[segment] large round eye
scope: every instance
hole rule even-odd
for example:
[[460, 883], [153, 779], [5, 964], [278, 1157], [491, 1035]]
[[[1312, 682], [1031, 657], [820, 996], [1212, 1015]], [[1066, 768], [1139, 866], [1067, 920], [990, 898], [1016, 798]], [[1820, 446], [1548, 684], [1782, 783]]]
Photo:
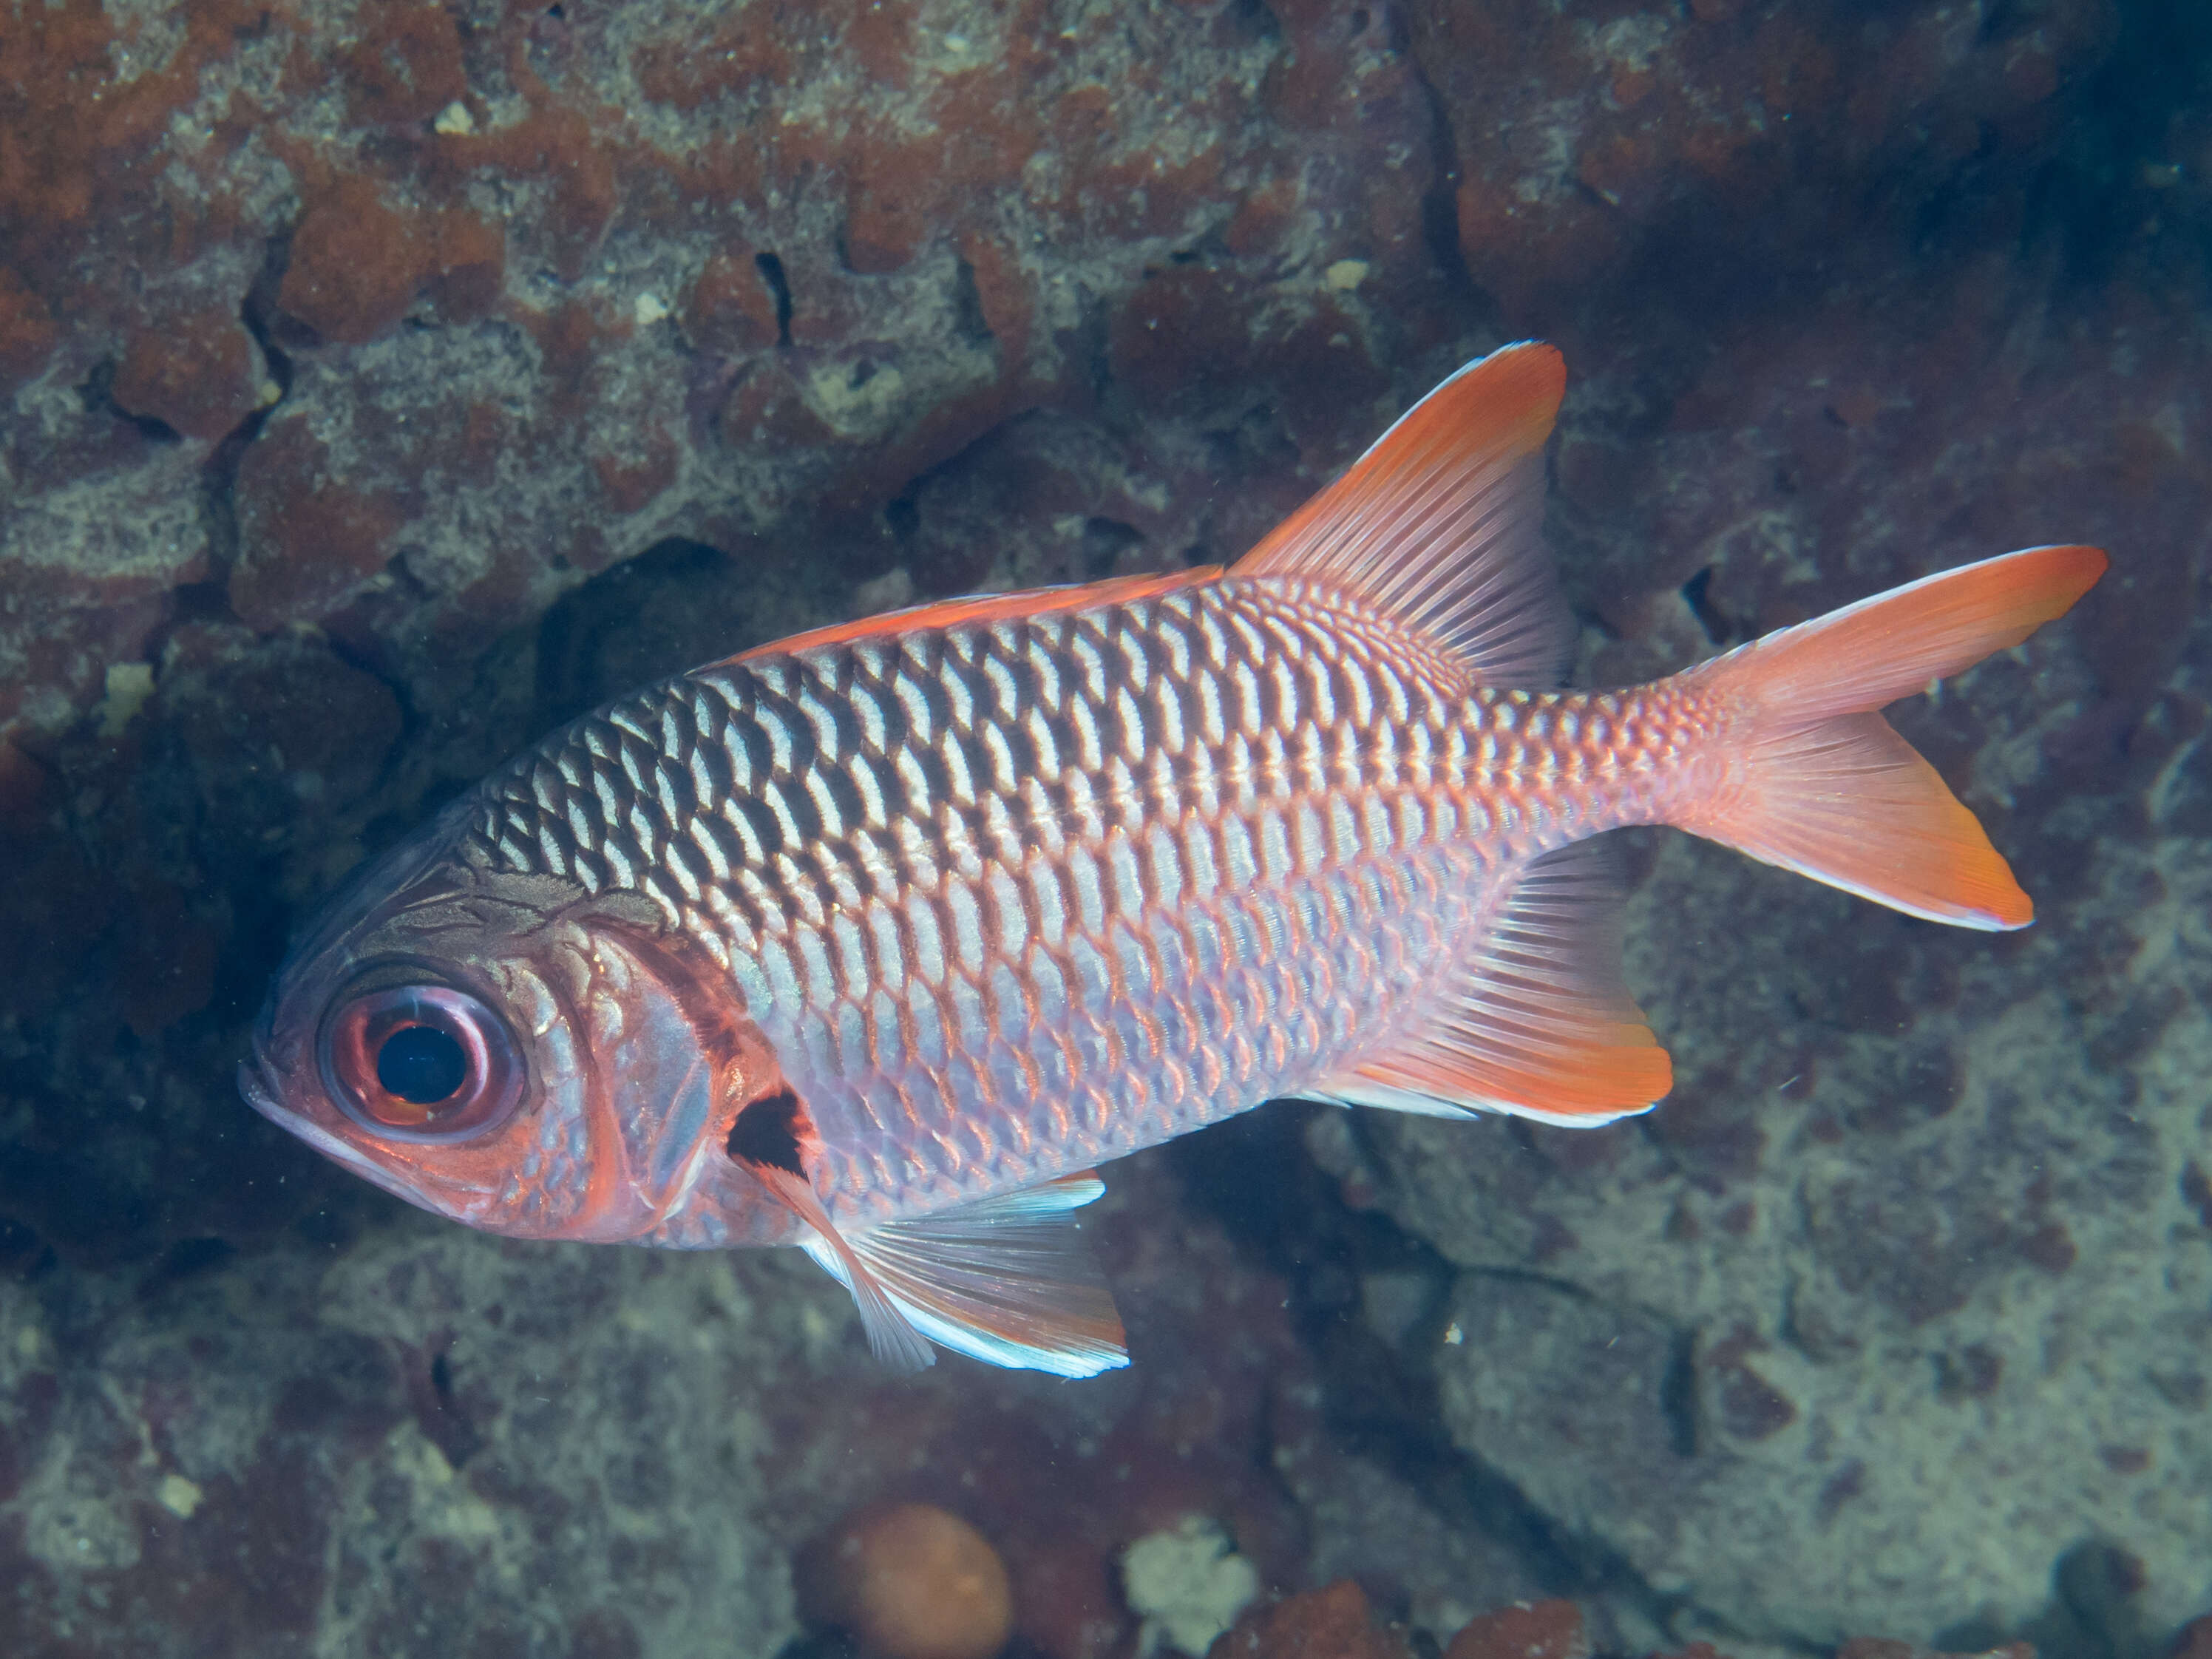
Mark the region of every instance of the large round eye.
[[481, 1133], [507, 1118], [520, 1098], [524, 1070], [507, 1023], [484, 1003], [466, 993], [434, 984], [376, 989], [339, 1000], [324, 1023], [320, 1055], [326, 1088], [341, 1109], [363, 1127], [387, 1139], [422, 1141], [459, 1140]]

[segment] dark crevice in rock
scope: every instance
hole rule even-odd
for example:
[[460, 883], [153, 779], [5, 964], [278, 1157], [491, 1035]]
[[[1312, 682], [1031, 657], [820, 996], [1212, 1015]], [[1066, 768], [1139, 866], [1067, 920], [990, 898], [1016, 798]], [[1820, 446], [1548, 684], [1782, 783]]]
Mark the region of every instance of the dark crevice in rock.
[[792, 343], [790, 325], [793, 312], [793, 301], [782, 262], [772, 251], [756, 254], [755, 264], [774, 303], [778, 345], [787, 347]]
[[1079, 290], [1078, 325], [1066, 343], [1072, 379], [1087, 386], [1091, 397], [1103, 402], [1114, 386], [1109, 312], [1105, 301], [1085, 284]]
[[[1374, 1271], [1420, 1265], [1446, 1279], [1451, 1268], [1379, 1211], [1352, 1211], [1306, 1152], [1302, 1137], [1310, 1113], [1280, 1102], [1172, 1143], [1170, 1154], [1193, 1206], [1222, 1224], [1238, 1244], [1291, 1284], [1293, 1315], [1323, 1377], [1322, 1419], [1344, 1449], [1374, 1463], [1419, 1496], [1449, 1528], [1488, 1536], [1511, 1550], [1549, 1594], [1603, 1592], [1663, 1624], [1682, 1604], [1654, 1589], [1616, 1552], [1564, 1526], [1499, 1471], [1459, 1447], [1445, 1426], [1436, 1373], [1413, 1356], [1426, 1343], [1402, 1353], [1376, 1334], [1359, 1306], [1361, 1277]], [[1518, 1274], [1571, 1295], [1585, 1296], [1577, 1287], [1538, 1274]]]
[[1696, 618], [1708, 641], [1717, 647], [1734, 644], [1739, 632], [1735, 623], [1720, 611], [1709, 596], [1714, 569], [1708, 565], [1697, 572], [1680, 589], [1682, 598]]
[[1670, 1345], [1667, 1366], [1659, 1383], [1659, 1404], [1668, 1429], [1670, 1449], [1684, 1459], [1695, 1457], [1698, 1451], [1697, 1376], [1694, 1334], [1686, 1330], [1674, 1333]]
[[[270, 327], [276, 291], [286, 261], [287, 247], [281, 240], [270, 243], [262, 271], [240, 307], [240, 323], [259, 348], [270, 383], [276, 388], [277, 397], [249, 414], [216, 445], [201, 472], [201, 502], [204, 524], [208, 536], [209, 587], [222, 592], [241, 551], [241, 535], [237, 508], [236, 487], [246, 450], [258, 439], [275, 410], [289, 393], [296, 374], [291, 358], [273, 337]], [[222, 613], [228, 614], [228, 594], [222, 600]]]
[[454, 1367], [450, 1356], [451, 1334], [439, 1338], [429, 1353], [413, 1351], [406, 1376], [406, 1389], [416, 1420], [425, 1438], [437, 1447], [454, 1470], [461, 1469], [485, 1444], [485, 1436], [471, 1419], [464, 1401], [459, 1396]]
[[[273, 245], [264, 271], [249, 291], [240, 308], [241, 324], [262, 349], [270, 377], [279, 391], [279, 400], [290, 392], [295, 379], [295, 369], [289, 356], [273, 337], [270, 326], [275, 310], [275, 295], [281, 282], [284, 262], [280, 245]], [[266, 410], [246, 422], [250, 427], [266, 416]]]
[[[1486, 312], [1494, 308], [1468, 269], [1462, 248], [1456, 187], [1461, 163], [1459, 148], [1448, 103], [1425, 72], [1419, 57], [1407, 39], [1394, 39], [1392, 48], [1406, 60], [1411, 77], [1430, 113], [1428, 134], [1431, 156], [1431, 183], [1419, 201], [1423, 239], [1453, 298], [1474, 311]], [[1404, 33], [1402, 24], [1395, 32]]]
[[1264, 0], [1236, 0], [1231, 11], [1237, 23], [1254, 39], [1279, 43], [1284, 33], [1279, 20]]
[[895, 540], [903, 547], [912, 543], [920, 531], [920, 513], [914, 494], [924, 480], [917, 479], [908, 485], [907, 490], [886, 504], [883, 511], [886, 527]]
[[981, 349], [994, 345], [997, 337], [990, 327], [982, 306], [973, 265], [964, 258], [956, 260], [953, 296], [953, 328], [956, 337]]
[[112, 358], [97, 362], [86, 380], [75, 389], [87, 413], [101, 413], [134, 429], [149, 442], [167, 446], [182, 442], [181, 434], [165, 422], [152, 416], [135, 414], [118, 403], [114, 392], [118, 365]]

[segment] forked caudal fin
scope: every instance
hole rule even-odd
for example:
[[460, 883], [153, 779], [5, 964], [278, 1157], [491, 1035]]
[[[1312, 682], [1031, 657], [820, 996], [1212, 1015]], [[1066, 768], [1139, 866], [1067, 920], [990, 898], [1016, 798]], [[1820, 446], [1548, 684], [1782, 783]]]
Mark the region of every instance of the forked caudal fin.
[[[1674, 684], [1720, 706], [1727, 746], [1724, 786], [1669, 814], [1669, 821], [1772, 862], [1924, 917], [1987, 928], [2024, 926], [2032, 908], [1976, 821], [1876, 710], [2021, 639], [2068, 608], [2106, 568], [2096, 549], [2035, 549], [1930, 578], [1765, 639], [1683, 676]], [[1557, 684], [1574, 631], [1540, 538], [1542, 452], [1561, 398], [1565, 368], [1551, 347], [1522, 342], [1467, 366], [1421, 400], [1344, 474], [1232, 568], [1231, 580], [1297, 580], [1332, 590], [1459, 656], [1476, 684], [1525, 690]], [[1547, 854], [1498, 885], [1491, 911], [1442, 981], [1449, 991], [1427, 1022], [1320, 1081], [1314, 1092], [1338, 1101], [1429, 1112], [1503, 1111], [1564, 1125], [1590, 1126], [1646, 1109], [1669, 1087], [1669, 1065], [1621, 981], [1617, 902], [1598, 862], [1571, 846]]]
[[1743, 744], [1730, 786], [1670, 817], [1670, 822], [1768, 862], [1925, 919], [1986, 930], [2017, 929], [2033, 921], [2033, 906], [1978, 823], [1932, 769], [1875, 711], [2014, 644], [2068, 610], [2107, 568], [2106, 555], [2092, 546], [2033, 548], [1938, 574], [1761, 639], [1680, 676], [1677, 684], [1730, 701]]

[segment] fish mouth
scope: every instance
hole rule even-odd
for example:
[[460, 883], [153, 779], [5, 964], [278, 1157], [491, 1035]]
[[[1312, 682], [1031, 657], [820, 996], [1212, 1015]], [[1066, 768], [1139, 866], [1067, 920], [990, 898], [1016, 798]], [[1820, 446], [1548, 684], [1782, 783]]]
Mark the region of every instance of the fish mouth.
[[302, 1120], [283, 1104], [282, 1078], [268, 1056], [275, 1042], [276, 999], [273, 994], [264, 1000], [252, 1028], [249, 1056], [240, 1062], [235, 1075], [240, 1094], [258, 1114], [287, 1129], [298, 1132]]
[[289, 1127], [289, 1115], [280, 1101], [276, 1075], [264, 1053], [260, 1030], [257, 1030], [252, 1055], [240, 1062], [236, 1072], [236, 1084], [242, 1097], [257, 1112], [273, 1121]]
[[381, 1189], [417, 1207], [471, 1224], [478, 1224], [472, 1211], [492, 1196], [492, 1188], [480, 1182], [450, 1183], [478, 1203], [461, 1211], [430, 1200], [405, 1176], [386, 1166], [343, 1138], [327, 1130], [283, 1103], [279, 1074], [257, 1044], [252, 1058], [240, 1062], [236, 1076], [240, 1095], [255, 1111], [315, 1150]]
[[242, 1097], [258, 1114], [355, 1172], [402, 1197], [410, 1196], [386, 1171], [346, 1141], [324, 1129], [283, 1103], [277, 1073], [258, 1046], [253, 1058], [241, 1062], [237, 1071], [237, 1084]]

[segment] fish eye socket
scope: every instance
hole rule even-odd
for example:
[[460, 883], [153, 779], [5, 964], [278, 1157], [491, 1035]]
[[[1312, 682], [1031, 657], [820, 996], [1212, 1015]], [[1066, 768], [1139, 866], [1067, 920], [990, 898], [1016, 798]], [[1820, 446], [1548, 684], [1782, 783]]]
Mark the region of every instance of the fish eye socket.
[[436, 984], [386, 988], [339, 998], [323, 1024], [319, 1056], [327, 1093], [349, 1119], [382, 1139], [410, 1141], [459, 1141], [483, 1133], [509, 1117], [521, 1097], [524, 1068], [507, 1021], [482, 1000], [465, 992]]

